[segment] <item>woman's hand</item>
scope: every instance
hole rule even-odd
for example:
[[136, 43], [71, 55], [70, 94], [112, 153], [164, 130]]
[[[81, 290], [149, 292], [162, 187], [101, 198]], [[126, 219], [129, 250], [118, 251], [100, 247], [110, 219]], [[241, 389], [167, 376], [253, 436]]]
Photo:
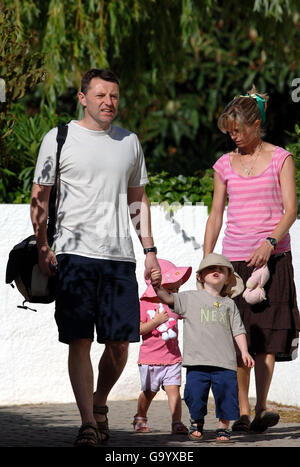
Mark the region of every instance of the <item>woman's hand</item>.
[[260, 246], [255, 250], [253, 252], [246, 260], [247, 265], [250, 267], [254, 267], [258, 268], [263, 266], [263, 265], [267, 264], [268, 261], [274, 248], [270, 243], [268, 240], [264, 240]]

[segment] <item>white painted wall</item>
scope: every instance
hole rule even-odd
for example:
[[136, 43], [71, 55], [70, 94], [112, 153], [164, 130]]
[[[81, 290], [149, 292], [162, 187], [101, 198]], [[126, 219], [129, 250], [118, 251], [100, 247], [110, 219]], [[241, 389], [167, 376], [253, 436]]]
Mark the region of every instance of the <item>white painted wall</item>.
[[[32, 232], [28, 205], [0, 205], [1, 232], [0, 243], [0, 314], [1, 318], [0, 333], [0, 405], [39, 403], [73, 402], [74, 399], [67, 373], [67, 360], [68, 346], [58, 342], [56, 325], [54, 319], [54, 305], [36, 305], [38, 313], [16, 308], [22, 301], [22, 297], [16, 290], [5, 284], [5, 275], [8, 253], [13, 246]], [[161, 206], [151, 206], [154, 239], [159, 251], [158, 257], [167, 259], [180, 266], [193, 266], [193, 272], [191, 278], [180, 290], [187, 290], [195, 287], [195, 272], [202, 257], [202, 247], [207, 214], [206, 206], [186, 206], [177, 210], [172, 218]], [[283, 404], [300, 405], [300, 358], [291, 362], [277, 363], [269, 399]], [[139, 344], [131, 344], [128, 363], [120, 379], [110, 394], [110, 400], [133, 399], [139, 397], [140, 385], [137, 363]], [[300, 303], [300, 219], [291, 228], [292, 246], [294, 257], [295, 280], [298, 294], [298, 303]], [[137, 273], [140, 294], [144, 291], [145, 285], [143, 276], [144, 256], [137, 237], [133, 231], [133, 237], [137, 263]], [[94, 343], [92, 347], [92, 360], [95, 371], [103, 349], [102, 345]], [[252, 374], [250, 396], [255, 397], [254, 378]], [[216, 252], [221, 252], [222, 233], [216, 247]], [[165, 394], [161, 391], [157, 398], [165, 399]], [[180, 345], [182, 341], [182, 327], [180, 327]], [[183, 370], [183, 383], [185, 380], [185, 370]]]

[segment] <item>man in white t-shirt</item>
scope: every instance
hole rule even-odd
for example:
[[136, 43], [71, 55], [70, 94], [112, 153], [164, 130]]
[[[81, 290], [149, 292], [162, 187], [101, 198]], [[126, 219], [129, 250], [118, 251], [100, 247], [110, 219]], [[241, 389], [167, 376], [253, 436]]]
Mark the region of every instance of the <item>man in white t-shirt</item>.
[[[39, 252], [39, 266], [46, 275], [57, 274], [57, 293], [55, 317], [58, 327], [60, 341], [69, 345], [69, 374], [82, 422], [75, 445], [95, 446], [109, 438], [106, 401], [110, 391], [120, 376], [126, 364], [129, 342], [139, 342], [139, 309], [138, 290], [135, 272], [135, 260], [130, 231], [130, 215], [145, 252], [145, 276], [150, 277], [151, 268], [159, 268], [151, 231], [150, 206], [144, 188], [148, 181], [143, 152], [137, 136], [131, 132], [111, 124], [117, 114], [119, 99], [119, 80], [111, 71], [92, 69], [83, 76], [81, 90], [77, 95], [84, 109], [84, 118], [79, 121], [71, 121], [68, 125], [68, 135], [61, 152], [59, 169], [60, 183], [55, 239], [51, 250], [47, 241], [48, 204], [51, 188], [55, 181], [56, 149], [56, 128], [49, 131], [43, 139], [37, 162], [32, 190], [31, 215]], [[90, 350], [96, 326], [97, 341], [106, 345], [99, 363], [99, 373], [96, 391], [93, 395], [93, 371], [90, 360]]]

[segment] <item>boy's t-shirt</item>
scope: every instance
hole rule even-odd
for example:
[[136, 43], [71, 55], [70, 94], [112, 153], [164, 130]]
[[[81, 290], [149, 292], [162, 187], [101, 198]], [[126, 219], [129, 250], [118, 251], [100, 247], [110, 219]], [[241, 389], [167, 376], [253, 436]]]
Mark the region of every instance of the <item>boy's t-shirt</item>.
[[[164, 334], [156, 328], [152, 332], [142, 335], [142, 342], [140, 349], [138, 363], [140, 364], [155, 365], [171, 365], [182, 361], [182, 358], [178, 342], [178, 332], [177, 321], [179, 316], [170, 310], [168, 306], [164, 304], [156, 303], [145, 300], [140, 300], [140, 321], [145, 323], [152, 320], [156, 309], [162, 306], [168, 313], [170, 322], [165, 323], [163, 329], [168, 328]], [[177, 335], [174, 337], [169, 338], [170, 335], [174, 336], [175, 333]]]
[[194, 366], [201, 365], [214, 366], [233, 370], [237, 370], [236, 352], [233, 337], [246, 333], [240, 314], [233, 300], [228, 297], [215, 297], [204, 290], [190, 291], [173, 294], [174, 300], [174, 312], [179, 314], [184, 318], [183, 329], [183, 366]]

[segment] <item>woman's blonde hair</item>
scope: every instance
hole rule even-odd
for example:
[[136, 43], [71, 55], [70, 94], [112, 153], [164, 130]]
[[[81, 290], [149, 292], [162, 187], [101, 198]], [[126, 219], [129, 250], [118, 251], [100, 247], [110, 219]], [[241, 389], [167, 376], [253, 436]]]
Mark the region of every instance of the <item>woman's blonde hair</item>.
[[[224, 134], [236, 123], [242, 128], [248, 125], [252, 125], [257, 120], [261, 120], [260, 133], [262, 136], [264, 132], [261, 127], [264, 122], [263, 114], [262, 113], [266, 111], [267, 105], [267, 101], [269, 100], [269, 96], [264, 93], [258, 93], [255, 86], [253, 85], [246, 95], [241, 95], [234, 98], [225, 108], [218, 120], [218, 127]], [[259, 105], [263, 107], [260, 109]]]

